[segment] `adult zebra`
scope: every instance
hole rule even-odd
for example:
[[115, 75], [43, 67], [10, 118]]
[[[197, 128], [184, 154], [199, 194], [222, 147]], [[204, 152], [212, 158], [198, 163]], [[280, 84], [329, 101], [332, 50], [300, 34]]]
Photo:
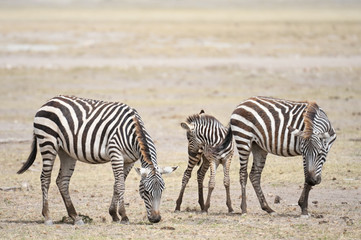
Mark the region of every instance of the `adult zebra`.
[[[192, 171], [195, 165], [202, 163], [197, 173], [198, 187], [198, 201], [202, 211], [207, 212], [210, 206], [210, 200], [212, 192], [215, 186], [215, 178], [216, 170], [220, 163], [223, 165], [224, 173], [224, 185], [226, 189], [226, 203], [229, 212], [233, 212], [230, 196], [230, 186], [229, 170], [233, 153], [233, 142], [231, 132], [227, 142], [224, 142], [222, 149], [217, 147], [223, 140], [227, 134], [227, 128], [222, 125], [217, 119], [212, 116], [205, 114], [203, 110], [199, 114], [195, 114], [188, 117], [186, 121], [181, 123], [181, 127], [187, 130], [188, 148], [188, 166], [184, 173], [182, 180], [182, 186], [176, 203], [176, 207], [175, 211], [180, 211], [180, 208], [182, 201], [185, 188], [191, 176]], [[211, 172], [206, 203], [204, 205], [203, 190], [203, 183], [205, 174], [209, 168]]]
[[28, 159], [17, 173], [20, 174], [26, 171], [33, 163], [36, 157], [38, 142], [43, 161], [43, 167], [41, 177], [41, 183], [43, 199], [43, 206], [42, 213], [45, 218], [45, 224], [52, 224], [48, 207], [48, 192], [54, 160], [59, 154], [60, 162], [60, 169], [56, 182], [65, 204], [68, 214], [73, 220], [75, 224], [83, 224], [74, 207], [69, 194], [69, 183], [77, 160], [87, 163], [96, 164], [111, 162], [115, 180], [112, 200], [109, 211], [113, 221], [120, 221], [117, 212], [118, 204], [121, 222], [129, 222], [124, 206], [125, 181], [135, 162], [140, 159], [142, 167], [136, 169], [141, 176], [139, 191], [144, 201], [149, 221], [155, 223], [160, 221], [159, 206], [162, 192], [165, 187], [161, 174], [173, 172], [177, 167], [170, 167], [160, 168], [157, 163], [155, 146], [151, 138], [144, 128], [144, 124], [136, 110], [122, 103], [108, 102], [79, 98], [71, 96], [58, 96], [51, 99], [38, 110], [35, 116], [32, 149]]
[[274, 212], [267, 203], [262, 191], [260, 184], [261, 173], [265, 164], [267, 154], [270, 153], [281, 156], [292, 156], [303, 155], [304, 174], [305, 178], [304, 188], [298, 203], [301, 208], [301, 216], [308, 216], [308, 200], [309, 192], [313, 186], [321, 183], [321, 173], [323, 164], [326, 160], [326, 156], [336, 138], [336, 134], [324, 111], [314, 102], [297, 102], [278, 99], [267, 97], [253, 97], [238, 105], [231, 116], [230, 125], [239, 155], [240, 161], [240, 181], [242, 193], [242, 200], [241, 204], [242, 214], [247, 212], [246, 200], [247, 166], [250, 153], [253, 152], [253, 164], [249, 176], [258, 198], [262, 209], [270, 213]]

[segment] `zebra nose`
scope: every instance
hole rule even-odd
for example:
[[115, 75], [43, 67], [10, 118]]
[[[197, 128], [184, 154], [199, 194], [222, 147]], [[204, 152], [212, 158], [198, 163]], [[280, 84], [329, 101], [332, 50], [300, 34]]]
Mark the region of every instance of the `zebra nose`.
[[306, 183], [312, 186], [314, 186], [320, 183], [321, 181], [321, 177], [320, 175], [316, 176], [312, 171], [311, 173], [309, 173], [306, 179]]
[[152, 223], [156, 223], [160, 222], [161, 218], [161, 216], [159, 215], [155, 215], [157, 216], [152, 216], [148, 217], [149, 221]]

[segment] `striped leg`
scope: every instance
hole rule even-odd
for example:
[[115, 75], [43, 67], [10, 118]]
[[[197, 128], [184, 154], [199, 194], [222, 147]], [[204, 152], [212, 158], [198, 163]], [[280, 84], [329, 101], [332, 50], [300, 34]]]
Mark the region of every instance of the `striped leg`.
[[60, 168], [58, 176], [56, 180], [56, 183], [58, 187], [62, 197], [68, 213], [68, 216], [72, 218], [74, 222], [75, 225], [83, 225], [84, 223], [81, 217], [79, 217], [74, 207], [69, 194], [69, 183], [74, 170], [76, 164], [76, 160], [71, 157], [65, 152], [61, 149], [60, 149], [58, 153], [59, 154], [60, 162]]
[[111, 162], [114, 175], [115, 179], [112, 201], [109, 210], [109, 212], [115, 222], [119, 222], [119, 218], [117, 214], [117, 209], [119, 203], [119, 213], [121, 217], [121, 222], [124, 223], [128, 223], [129, 221], [128, 217], [126, 215], [124, 204], [125, 181], [124, 166], [124, 161], [123, 157], [119, 154], [117, 154], [117, 157], [111, 156]]
[[210, 203], [211, 195], [214, 189], [215, 185], [215, 181], [216, 171], [219, 164], [219, 161], [215, 161], [213, 160], [209, 163], [210, 167], [210, 178], [208, 188], [208, 194], [206, 202], [204, 207], [204, 211], [207, 212], [210, 206]]
[[240, 177], [240, 181], [242, 197], [241, 206], [242, 214], [246, 214], [247, 212], [246, 193], [246, 189], [248, 174], [247, 170], [248, 162], [250, 151], [250, 147], [249, 143], [247, 144], [237, 144], [238, 154], [239, 152], [240, 164], [240, 169], [239, 173]]
[[201, 208], [201, 211], [203, 211], [207, 212], [208, 208], [206, 210], [205, 208], [204, 201], [203, 188], [203, 184], [205, 175], [209, 168], [210, 164], [209, 160], [203, 155], [201, 157], [203, 158], [202, 163], [202, 164], [198, 170], [197, 173], [198, 191], [198, 202]]
[[57, 154], [57, 150], [52, 146], [56, 146], [56, 144], [49, 142], [43, 141], [39, 141], [39, 145], [41, 154], [43, 159], [43, 164], [41, 176], [40, 175], [42, 194], [43, 202], [42, 215], [43, 215], [45, 219], [44, 221], [45, 225], [52, 225], [53, 223], [51, 218], [50, 217], [49, 207], [48, 200], [48, 192], [51, 180], [51, 174], [56, 156]]
[[191, 176], [192, 171], [194, 167], [200, 160], [200, 154], [188, 151], [189, 159], [187, 168], [184, 173], [183, 176], [182, 181], [182, 185], [178, 198], [176, 202], [176, 207], [175, 211], [180, 211], [180, 206], [181, 206], [184, 193], [186, 186]]
[[[125, 164], [124, 167], [125, 171], [124, 172], [124, 185], [126, 180], [126, 179], [130, 171], [134, 165], [134, 163], [130, 163], [132, 164]], [[125, 212], [125, 208], [124, 203], [123, 205], [119, 204], [119, 213], [121, 216], [126, 216]], [[127, 217], [123, 221], [123, 217], [122, 217], [122, 221], [123, 223], [127, 223]], [[124, 196], [123, 197], [123, 204], [124, 202], [125, 204]]]
[[228, 208], [228, 212], [231, 213], [234, 211], [232, 207], [232, 205], [230, 195], [230, 180], [229, 171], [231, 163], [232, 157], [231, 155], [227, 160], [228, 161], [223, 161], [224, 179], [224, 184], [226, 191], [226, 204]]
[[265, 198], [262, 190], [260, 184], [261, 175], [263, 168], [264, 168], [266, 159], [268, 152], [267, 152], [260, 148], [257, 144], [253, 144], [252, 146], [253, 162], [252, 168], [249, 176], [252, 184], [260, 203], [262, 209], [267, 212], [271, 214], [275, 212], [269, 207], [269, 206]]

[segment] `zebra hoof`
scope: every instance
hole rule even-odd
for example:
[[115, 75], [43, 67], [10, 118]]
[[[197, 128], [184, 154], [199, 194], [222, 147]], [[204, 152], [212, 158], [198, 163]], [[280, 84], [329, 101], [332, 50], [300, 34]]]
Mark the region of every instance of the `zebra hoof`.
[[128, 217], [123, 217], [121, 221], [119, 222], [122, 224], [129, 224], [129, 220]]
[[299, 216], [301, 217], [299, 218], [303, 219], [307, 219], [311, 216], [309, 214], [305, 215], [307, 214], [303, 214]]
[[53, 222], [50, 218], [49, 220], [45, 220], [44, 223], [46, 226], [50, 226], [53, 225]]
[[232, 208], [228, 210], [229, 215], [230, 214], [234, 213], [234, 212], [233, 208]]
[[78, 225], [79, 226], [84, 225], [84, 223], [82, 219], [80, 219], [82, 218], [78, 219], [74, 221], [74, 225]]
[[277, 216], [277, 213], [276, 212], [272, 212], [268, 214], [271, 216]]
[[201, 210], [201, 214], [203, 214], [207, 215], [208, 213], [208, 211], [206, 210]]
[[177, 209], [173, 212], [175, 213], [179, 213], [181, 211]]

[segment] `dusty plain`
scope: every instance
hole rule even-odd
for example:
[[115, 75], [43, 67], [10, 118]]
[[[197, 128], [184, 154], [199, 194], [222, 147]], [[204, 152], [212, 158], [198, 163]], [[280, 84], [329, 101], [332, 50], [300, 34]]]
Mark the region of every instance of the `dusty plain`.
[[[170, 9], [105, 7], [97, 8], [43, 8], [2, 7], [0, 14], [0, 239], [221, 239], [361, 239], [361, 19], [360, 8], [246, 8], [184, 8]], [[323, 168], [323, 181], [310, 192], [309, 207], [310, 217], [302, 220], [297, 202], [304, 182], [301, 157], [285, 158], [269, 155], [262, 177], [262, 186], [269, 204], [279, 214], [271, 216], [261, 210], [250, 182], [247, 187], [248, 215], [240, 216], [240, 194], [238, 153], [234, 154], [231, 171], [231, 196], [235, 214], [228, 214], [225, 202], [225, 193], [222, 181], [223, 169], [218, 169], [216, 186], [208, 214], [200, 213], [197, 196], [196, 167], [185, 193], [180, 213], [174, 213], [175, 204], [181, 185], [181, 179], [187, 163], [187, 147], [186, 136], [180, 124], [189, 115], [204, 110], [226, 124], [236, 105], [243, 100], [254, 95], [270, 96], [287, 99], [315, 101], [324, 109], [336, 130], [338, 137]], [[45, 227], [41, 213], [41, 194], [40, 183], [41, 161], [39, 153], [34, 165], [23, 175], [15, 174], [29, 154], [33, 118], [36, 111], [46, 100], [58, 94], [76, 95], [89, 98], [123, 102], [137, 109], [156, 144], [159, 165], [178, 165], [179, 169], [172, 175], [164, 177], [166, 185], [161, 204], [162, 222], [149, 225], [143, 203], [138, 194], [139, 178], [133, 170], [127, 180], [125, 196], [130, 225], [112, 223], [108, 211], [114, 182], [110, 164], [96, 165], [78, 163], [70, 185], [70, 192], [77, 211], [93, 220], [83, 226], [74, 226], [66, 217], [66, 211], [55, 182], [59, 165], [54, 168], [50, 190], [50, 209], [55, 225]], [[273, 203], [276, 196], [282, 198], [279, 204]], [[206, 190], [208, 183], [208, 173], [204, 185]]]

